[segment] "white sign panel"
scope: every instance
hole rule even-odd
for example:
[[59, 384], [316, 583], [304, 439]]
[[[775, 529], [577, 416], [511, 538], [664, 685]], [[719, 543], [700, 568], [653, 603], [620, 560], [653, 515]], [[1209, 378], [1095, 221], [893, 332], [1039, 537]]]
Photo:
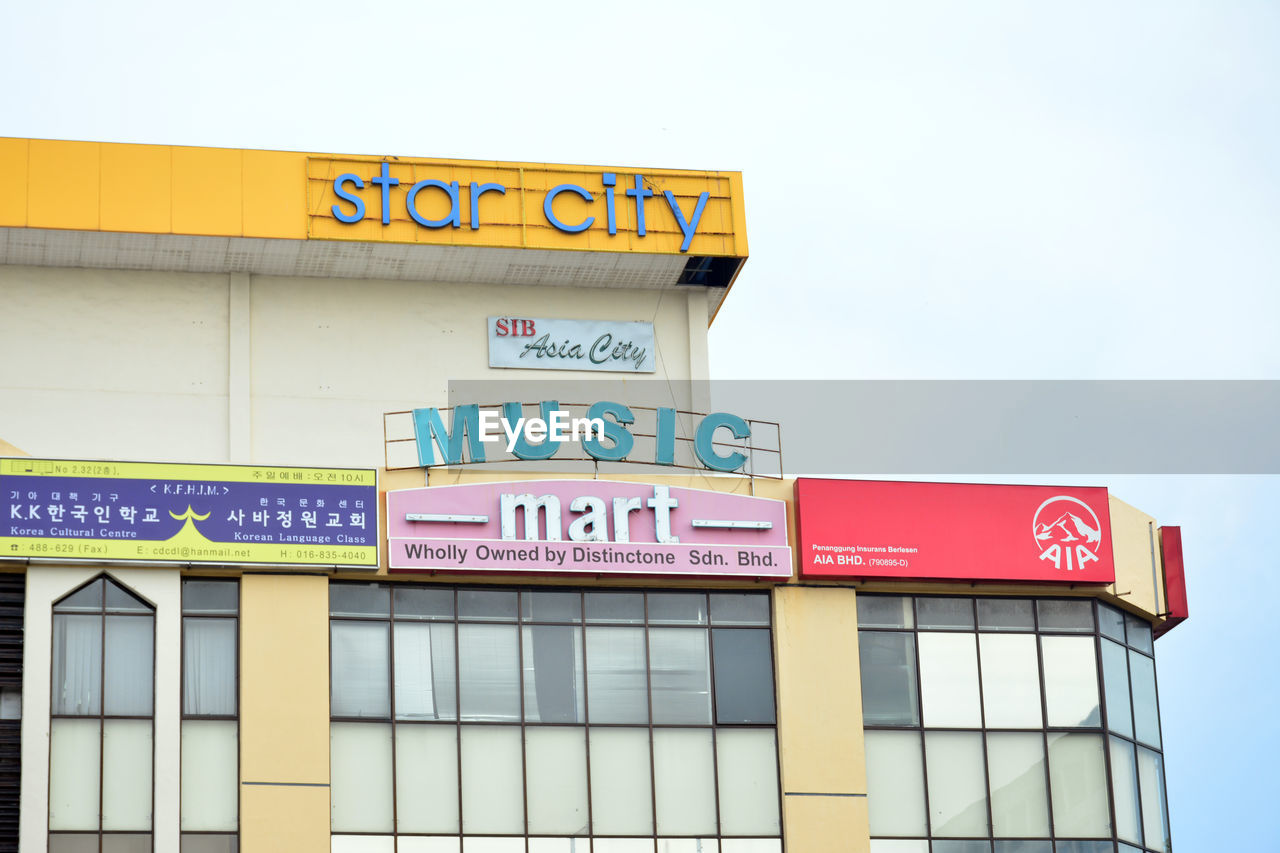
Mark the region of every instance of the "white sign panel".
[[649, 322], [578, 320], [513, 317], [488, 317], [489, 367], [646, 373], [655, 373], [656, 363], [653, 325]]

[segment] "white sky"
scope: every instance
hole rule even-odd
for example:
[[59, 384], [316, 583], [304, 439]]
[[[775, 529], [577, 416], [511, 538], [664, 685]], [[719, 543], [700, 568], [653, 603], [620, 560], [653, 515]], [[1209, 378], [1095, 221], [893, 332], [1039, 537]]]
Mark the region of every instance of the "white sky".
[[[0, 135], [360, 153], [743, 170], [752, 256], [710, 334], [713, 375], [726, 378], [1280, 378], [1280, 5], [1259, 2], [885, 3], [332, 3], [75, 3], [47, 0], [6, 6], [0, 18]], [[1280, 793], [1273, 771], [1280, 740], [1269, 712], [1278, 700], [1268, 602], [1275, 600], [1280, 488], [1275, 478], [1112, 478], [1112, 492], [1185, 530], [1193, 619], [1160, 642], [1161, 687], [1175, 844], [1179, 850], [1250, 849], [1276, 832], [1269, 816]]]

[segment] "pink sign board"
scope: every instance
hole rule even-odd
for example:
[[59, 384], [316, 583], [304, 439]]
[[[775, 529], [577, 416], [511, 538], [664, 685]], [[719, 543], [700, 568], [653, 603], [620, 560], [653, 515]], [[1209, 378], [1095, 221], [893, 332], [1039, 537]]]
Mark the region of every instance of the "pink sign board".
[[393, 571], [518, 572], [522, 573], [662, 575], [666, 576], [790, 578], [793, 560], [787, 537], [785, 503], [779, 500], [652, 484], [594, 480], [540, 480], [474, 484], [389, 491], [387, 497], [388, 566]]

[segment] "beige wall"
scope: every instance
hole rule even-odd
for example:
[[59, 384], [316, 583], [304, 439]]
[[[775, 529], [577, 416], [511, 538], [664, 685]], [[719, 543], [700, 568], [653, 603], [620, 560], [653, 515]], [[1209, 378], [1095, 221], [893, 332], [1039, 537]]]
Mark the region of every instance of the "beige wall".
[[241, 808], [240, 849], [246, 853], [310, 853], [329, 849], [329, 637], [328, 578], [319, 576], [245, 574], [241, 582], [241, 709], [240, 726]]
[[776, 588], [774, 596], [775, 642], [779, 738], [786, 849], [814, 853], [868, 853], [869, 837], [855, 594], [850, 588], [817, 588], [789, 585]]
[[707, 378], [706, 293], [700, 287], [653, 290], [326, 279], [0, 266], [0, 434], [33, 455], [192, 462], [245, 462], [370, 467], [383, 463], [383, 412], [446, 404], [449, 380], [619, 378], [627, 374], [489, 369], [485, 318], [499, 315], [653, 321], [659, 371], [642, 377], [674, 380]]

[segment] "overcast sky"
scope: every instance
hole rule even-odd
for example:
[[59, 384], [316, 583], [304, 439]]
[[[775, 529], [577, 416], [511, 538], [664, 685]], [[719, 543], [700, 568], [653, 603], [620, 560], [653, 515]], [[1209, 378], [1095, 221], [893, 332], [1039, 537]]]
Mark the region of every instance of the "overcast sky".
[[[713, 375], [724, 378], [1280, 378], [1280, 121], [1280, 5], [1260, 2], [884, 3], [331, 3], [45, 3], [7, 4], [0, 29], [0, 135], [352, 153], [743, 170], [752, 256], [710, 333]], [[1157, 644], [1175, 849], [1266, 850], [1275, 840], [1277, 660], [1270, 611], [1278, 590], [1280, 487], [1274, 478], [1103, 478], [1093, 481], [1168, 523], [1183, 525], [1193, 618]]]

